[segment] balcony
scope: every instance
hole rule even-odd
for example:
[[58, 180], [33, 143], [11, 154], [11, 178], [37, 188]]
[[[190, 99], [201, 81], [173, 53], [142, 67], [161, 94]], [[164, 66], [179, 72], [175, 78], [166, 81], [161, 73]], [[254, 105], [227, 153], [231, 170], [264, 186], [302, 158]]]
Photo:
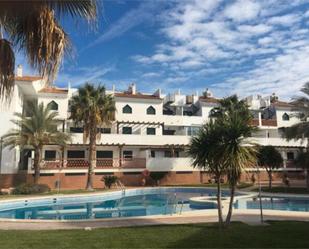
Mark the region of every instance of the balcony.
[[262, 119], [262, 126], [277, 126], [277, 120], [275, 119]]
[[[105, 159], [97, 159], [96, 166], [97, 169], [118, 168], [146, 168], [146, 158], [124, 158], [120, 160], [118, 159], [120, 158], [107, 158]], [[49, 170], [62, 168], [63, 169], [85, 169], [89, 167], [89, 163], [88, 159], [81, 158], [77, 158], [75, 159], [68, 159], [63, 162], [60, 160], [48, 161], [44, 160], [41, 165], [41, 169], [45, 169]], [[31, 167], [33, 170], [33, 160], [31, 160]]]

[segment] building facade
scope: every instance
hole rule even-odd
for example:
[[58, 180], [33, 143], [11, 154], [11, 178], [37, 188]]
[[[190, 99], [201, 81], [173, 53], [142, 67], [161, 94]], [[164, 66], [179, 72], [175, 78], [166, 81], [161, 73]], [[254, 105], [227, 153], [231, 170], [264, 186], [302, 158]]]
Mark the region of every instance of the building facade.
[[[186, 148], [190, 141], [191, 136], [197, 132], [201, 125], [209, 120], [209, 111], [219, 103], [208, 90], [201, 96], [197, 93], [189, 95], [181, 94], [180, 91], [172, 94], [162, 94], [160, 88], [153, 94], [139, 93], [135, 84], [131, 84], [127, 91], [120, 92], [113, 89], [107, 93], [114, 95], [117, 109], [116, 116], [116, 121], [111, 125], [101, 129], [102, 134], [101, 138], [97, 143], [97, 161], [94, 179], [94, 187], [99, 188], [103, 187], [102, 179], [103, 175], [112, 174], [118, 176], [125, 185], [141, 185], [142, 172], [146, 170], [167, 173], [161, 183], [168, 184], [189, 184], [207, 182], [211, 177], [205, 172], [191, 167], [191, 160], [186, 154]], [[59, 130], [71, 133], [73, 141], [64, 148], [57, 145], [49, 145], [44, 147], [40, 182], [48, 184], [52, 189], [60, 184], [60, 188], [84, 188], [86, 183], [88, 160], [88, 147], [83, 142], [83, 128], [75, 126], [69, 118], [70, 114], [69, 103], [70, 98], [76, 93], [76, 89], [65, 88], [46, 87], [43, 79], [39, 77], [25, 76], [19, 70], [12, 100], [9, 104], [1, 104], [0, 111], [1, 122], [0, 131], [1, 138], [10, 128], [14, 128], [10, 120], [14, 118], [14, 111], [27, 115], [27, 104], [32, 101], [46, 105], [50, 105], [51, 109], [59, 113]], [[292, 104], [280, 101], [274, 95], [268, 97], [252, 96], [245, 98], [254, 116], [253, 124], [259, 127], [259, 131], [252, 135], [250, 140], [261, 145], [272, 145], [277, 147], [284, 159], [284, 166], [276, 172], [278, 176], [284, 172], [296, 175], [301, 175], [302, 171], [294, 167], [293, 160], [305, 146], [301, 141], [287, 141], [281, 137], [280, 127], [287, 127], [301, 121], [294, 115], [295, 111]], [[1, 187], [8, 187], [13, 186], [22, 181], [32, 182], [33, 178], [33, 154], [31, 150], [21, 151], [17, 148], [11, 150], [2, 147], [1, 139], [1, 166], [0, 183]], [[253, 173], [243, 175], [245, 179], [249, 180], [256, 169], [247, 169]]]

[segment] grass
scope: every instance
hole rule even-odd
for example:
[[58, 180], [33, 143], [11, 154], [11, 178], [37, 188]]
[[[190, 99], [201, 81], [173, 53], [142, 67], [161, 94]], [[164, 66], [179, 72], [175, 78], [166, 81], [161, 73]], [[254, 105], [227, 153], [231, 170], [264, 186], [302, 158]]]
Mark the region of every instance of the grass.
[[[262, 191], [264, 192], [273, 193], [281, 193], [298, 194], [309, 194], [309, 192], [306, 188], [296, 187], [281, 187], [277, 186], [279, 187], [272, 187], [272, 189], [270, 189], [267, 187], [262, 187]], [[255, 189], [256, 192], [259, 189]]]
[[95, 229], [91, 231], [79, 230], [39, 231], [1, 231], [0, 236], [0, 248], [21, 249], [55, 249], [78, 249], [129, 248], [309, 248], [309, 242], [308, 237], [309, 223], [301, 222], [271, 222], [269, 226], [251, 226], [240, 223], [233, 223], [229, 229], [220, 231], [216, 225], [207, 224], [174, 225], [124, 228], [111, 228]]

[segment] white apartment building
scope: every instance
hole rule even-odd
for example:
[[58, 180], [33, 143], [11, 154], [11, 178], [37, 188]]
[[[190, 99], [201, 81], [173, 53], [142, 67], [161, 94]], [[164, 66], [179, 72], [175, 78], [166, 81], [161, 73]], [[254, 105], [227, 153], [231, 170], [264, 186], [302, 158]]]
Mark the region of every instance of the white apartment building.
[[[138, 185], [142, 172], [146, 169], [150, 171], [167, 172], [165, 181], [170, 184], [185, 183], [193, 183], [205, 181], [206, 172], [191, 168], [191, 160], [186, 154], [185, 150], [190, 138], [209, 117], [210, 110], [218, 104], [218, 100], [207, 90], [202, 96], [197, 93], [191, 94], [183, 94], [179, 91], [171, 94], [162, 94], [160, 89], [151, 94], [140, 93], [135, 84], [131, 84], [127, 91], [120, 92], [114, 89], [108, 92], [115, 97], [116, 107], [116, 121], [109, 127], [103, 128], [101, 139], [97, 143], [97, 165], [95, 171], [95, 187], [101, 187], [101, 177], [106, 174], [114, 174], [120, 177], [125, 184]], [[42, 182], [46, 183], [53, 187], [56, 180], [60, 179], [63, 188], [84, 188], [88, 164], [88, 150], [87, 145], [83, 144], [83, 127], [76, 127], [69, 118], [69, 100], [75, 93], [77, 89], [67, 88], [46, 87], [44, 80], [39, 77], [23, 76], [19, 67], [14, 94], [10, 104], [1, 104], [0, 111], [1, 124], [0, 129], [0, 137], [13, 128], [11, 121], [14, 112], [27, 112], [27, 103], [31, 101], [42, 102], [46, 105], [51, 105], [53, 110], [58, 111], [59, 115], [59, 129], [72, 133], [72, 143], [63, 148], [57, 145], [49, 145], [44, 147], [43, 155], [44, 161], [41, 173]], [[298, 141], [287, 141], [281, 137], [279, 128], [290, 126], [300, 121], [292, 114], [296, 112], [291, 104], [280, 101], [274, 95], [264, 98], [257, 96], [251, 96], [246, 99], [255, 117], [253, 124], [259, 127], [259, 131], [251, 137], [251, 141], [263, 145], [272, 145], [277, 147], [285, 160], [283, 168], [279, 170], [293, 172], [300, 171], [293, 166], [293, 160], [297, 154], [305, 145]], [[23, 174], [27, 180], [32, 178], [33, 170], [32, 165], [34, 153], [30, 150], [21, 152], [18, 148], [10, 150], [1, 146], [1, 179], [6, 187], [15, 184], [15, 176]]]

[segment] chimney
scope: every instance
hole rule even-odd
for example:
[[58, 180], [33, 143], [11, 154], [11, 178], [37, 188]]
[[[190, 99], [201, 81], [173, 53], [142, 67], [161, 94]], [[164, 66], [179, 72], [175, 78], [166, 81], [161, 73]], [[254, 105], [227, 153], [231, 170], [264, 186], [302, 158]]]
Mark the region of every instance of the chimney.
[[23, 75], [23, 70], [22, 65], [19, 64], [17, 67], [17, 75], [18, 77], [22, 77]]
[[112, 92], [115, 93], [115, 84], [113, 84], [112, 87]]
[[154, 93], [153, 95], [159, 97], [161, 97], [161, 90], [159, 87]]
[[132, 83], [130, 87], [131, 89], [131, 94], [134, 94], [132, 95], [136, 94], [136, 84], [134, 83]]

